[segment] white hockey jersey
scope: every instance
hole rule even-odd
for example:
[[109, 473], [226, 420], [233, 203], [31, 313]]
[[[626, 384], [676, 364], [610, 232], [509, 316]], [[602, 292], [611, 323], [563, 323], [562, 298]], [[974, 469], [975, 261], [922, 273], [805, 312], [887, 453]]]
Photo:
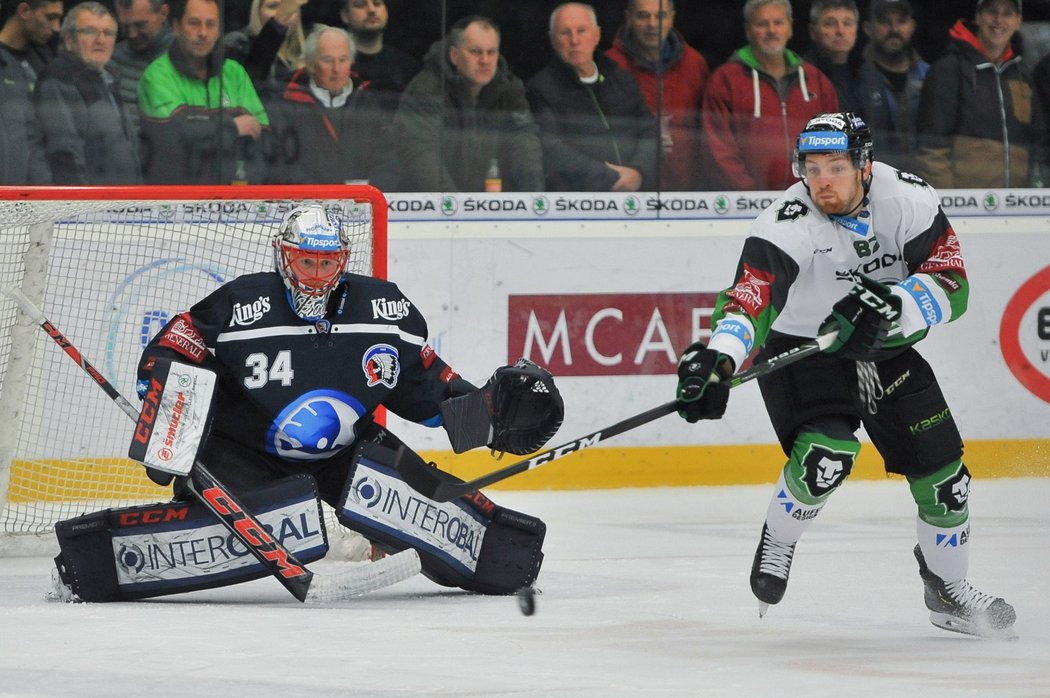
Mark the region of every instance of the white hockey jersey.
[[720, 294], [712, 319], [713, 334], [708, 346], [731, 357], [737, 367], [772, 334], [814, 338], [836, 301], [848, 294], [858, 273], [892, 286], [894, 294], [902, 297], [903, 313], [899, 325], [891, 333], [887, 347], [919, 341], [931, 325], [952, 321], [965, 311], [968, 298], [968, 283], [958, 239], [940, 205], [936, 191], [920, 178], [876, 161], [868, 196], [856, 217], [827, 216], [816, 207], [802, 181], [795, 184], [755, 219], [738, 263], [735, 284]]

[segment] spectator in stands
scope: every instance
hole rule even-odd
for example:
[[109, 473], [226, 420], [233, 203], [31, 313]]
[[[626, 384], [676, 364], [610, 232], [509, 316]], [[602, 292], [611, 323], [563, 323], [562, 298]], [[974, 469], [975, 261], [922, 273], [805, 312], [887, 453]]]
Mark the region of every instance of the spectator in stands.
[[1042, 188], [1050, 185], [1050, 52], [1036, 64], [1032, 72], [1032, 79], [1034, 92], [1033, 99], [1033, 109], [1039, 113], [1039, 121], [1042, 125], [1042, 131], [1037, 133], [1036, 138], [1037, 146], [1035, 156], [1035, 161], [1030, 168], [1028, 180], [1028, 186], [1036, 188]]
[[271, 167], [269, 181], [275, 183], [344, 183], [369, 179], [373, 166], [373, 153], [385, 142], [381, 135], [385, 126], [373, 93], [351, 79], [354, 44], [352, 37], [343, 29], [316, 23], [305, 43], [305, 68], [297, 71], [279, 99], [273, 102], [270, 110], [271, 122], [277, 145], [277, 158]]
[[271, 96], [280, 94], [295, 72], [303, 68], [305, 38], [300, 9], [308, 0], [252, 0], [248, 25], [240, 30], [228, 33], [222, 41], [227, 57], [243, 65], [260, 97], [265, 100]]
[[149, 65], [138, 84], [146, 179], [153, 183], [227, 184], [235, 181], [254, 183], [262, 182], [264, 164], [259, 141], [269, 133], [269, 119], [244, 67], [232, 60], [223, 60], [216, 48], [220, 35], [218, 0], [174, 0], [170, 15], [176, 38], [168, 52]]
[[550, 38], [555, 54], [551, 61], [527, 82], [527, 95], [540, 129], [548, 188], [557, 191], [614, 191], [623, 192], [657, 189], [657, 165], [659, 141], [658, 123], [647, 105], [635, 80], [603, 53], [596, 53], [601, 31], [592, 6], [571, 2], [556, 7], [550, 18]]
[[119, 25], [125, 38], [117, 43], [109, 67], [115, 67], [120, 80], [119, 96], [131, 116], [135, 134], [139, 134], [138, 83], [147, 66], [170, 48], [174, 35], [168, 22], [169, 7], [168, 0], [115, 0], [115, 9]]
[[128, 184], [141, 183], [141, 172], [136, 138], [127, 112], [118, 99], [117, 78], [105, 69], [114, 51], [117, 33], [117, 21], [106, 7], [93, 0], [88, 0], [74, 6], [64, 18], [61, 28], [61, 36], [65, 50], [42, 70], [35, 87], [34, 100], [37, 117], [42, 131], [45, 153], [55, 184], [77, 185]]
[[38, 185], [51, 183], [51, 175], [45, 159], [39, 130], [31, 100], [28, 78], [22, 66], [6, 51], [0, 49], [0, 185]]
[[861, 98], [858, 90], [860, 65], [863, 59], [859, 52], [854, 50], [857, 42], [860, 15], [854, 0], [814, 0], [810, 6], [809, 24], [810, 48], [802, 57], [814, 64], [830, 79], [836, 90], [840, 110], [861, 113]]
[[1020, 0], [980, 0], [972, 23], [959, 19], [950, 30], [951, 42], [945, 55], [933, 63], [924, 82], [919, 108], [920, 174], [936, 188], [972, 188], [1026, 186], [1028, 179], [1030, 150], [1038, 145], [1042, 129], [1042, 115], [1033, 106], [1033, 87], [1022, 60], [1018, 31], [1022, 22]]
[[400, 188], [411, 191], [485, 192], [488, 172], [494, 166], [498, 169], [501, 189], [507, 191], [542, 191], [544, 187], [542, 157], [537, 127], [530, 111], [523, 83], [512, 74], [499, 52], [500, 30], [490, 18], [472, 15], [455, 22], [444, 41], [435, 42], [425, 57], [423, 68], [405, 89], [395, 120], [391, 142], [400, 159], [402, 176]]
[[729, 60], [713, 72], [705, 88], [703, 116], [704, 139], [714, 187], [741, 190], [780, 190], [795, 182], [790, 159], [796, 142], [793, 134], [800, 133], [812, 114], [839, 111], [837, 95], [830, 79], [786, 47], [792, 35], [792, 10], [789, 0], [747, 0], [743, 8], [744, 26], [748, 44], [735, 52]]
[[22, 0], [14, 5], [0, 31], [0, 51], [6, 51], [25, 71], [30, 91], [34, 86], [40, 72], [56, 55], [54, 43], [59, 31], [63, 12], [63, 3], [58, 0]]
[[917, 27], [909, 0], [874, 0], [869, 9], [869, 19], [864, 22], [862, 27], [869, 41], [863, 52], [864, 59], [860, 72], [861, 111], [879, 146], [879, 160], [906, 172], [918, 173], [916, 128], [921, 90], [930, 65], [919, 56], [911, 42]]
[[[370, 83], [372, 89], [400, 94], [421, 68], [420, 62], [404, 51], [384, 41], [384, 35], [390, 17], [385, 0], [346, 0], [340, 15], [344, 24], [353, 37], [356, 47], [354, 70], [361, 81]], [[396, 98], [393, 103], [396, 107]]]
[[701, 189], [700, 170], [697, 155], [700, 149], [700, 117], [703, 89], [710, 72], [706, 61], [698, 51], [687, 44], [681, 34], [674, 28], [675, 12], [673, 0], [628, 0], [624, 26], [619, 30], [607, 55], [635, 78], [641, 89], [645, 101], [660, 123], [660, 189], [677, 191]]

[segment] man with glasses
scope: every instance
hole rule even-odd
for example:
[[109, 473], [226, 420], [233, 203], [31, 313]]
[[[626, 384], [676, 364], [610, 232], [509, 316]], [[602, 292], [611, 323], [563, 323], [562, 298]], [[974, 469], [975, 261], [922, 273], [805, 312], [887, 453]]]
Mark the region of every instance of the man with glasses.
[[109, 10], [99, 3], [90, 0], [77, 5], [66, 15], [61, 28], [61, 37], [65, 50], [41, 72], [34, 93], [37, 118], [43, 133], [44, 150], [55, 184], [83, 185], [94, 184], [135, 184], [141, 182], [138, 152], [128, 115], [116, 98], [117, 78], [105, 68], [113, 54], [117, 33], [117, 23]]

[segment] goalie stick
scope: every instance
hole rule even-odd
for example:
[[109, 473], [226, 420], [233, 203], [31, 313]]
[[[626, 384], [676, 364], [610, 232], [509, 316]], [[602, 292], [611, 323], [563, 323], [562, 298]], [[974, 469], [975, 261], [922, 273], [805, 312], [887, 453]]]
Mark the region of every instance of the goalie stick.
[[[326, 603], [338, 601], [388, 586], [411, 577], [422, 571], [418, 553], [411, 548], [373, 562], [326, 574], [312, 572], [299, 562], [294, 555], [270, 534], [256, 517], [242, 505], [238, 498], [215, 477], [202, 462], [196, 460], [188, 482], [190, 490], [255, 557], [276, 578], [302, 603]], [[24, 314], [43, 329], [81, 369], [91, 376], [99, 387], [135, 422], [140, 414], [119, 392], [80, 352], [72, 343], [18, 288], [6, 289], [6, 294], [16, 302]]]
[[[416, 459], [401, 458], [399, 453], [397, 467], [404, 480], [414, 489], [430, 499], [440, 502], [446, 502], [522, 473], [549, 463], [586, 448], [592, 447], [607, 439], [634, 429], [678, 410], [679, 402], [674, 400], [655, 407], [600, 430], [535, 455], [530, 458], [504, 467], [466, 482], [454, 482], [442, 477], [442, 473], [435, 467], [423, 463]], [[838, 333], [837, 328], [753, 366], [729, 379], [731, 389], [825, 349], [832, 344]]]

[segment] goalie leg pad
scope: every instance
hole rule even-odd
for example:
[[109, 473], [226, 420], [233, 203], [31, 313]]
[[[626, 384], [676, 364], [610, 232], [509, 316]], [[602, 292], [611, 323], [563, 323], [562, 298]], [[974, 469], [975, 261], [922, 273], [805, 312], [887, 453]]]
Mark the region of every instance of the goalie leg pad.
[[[347, 481], [337, 512], [339, 522], [392, 552], [413, 548], [420, 554], [424, 575], [439, 584], [487, 594], [509, 594], [531, 584], [537, 577], [542, 561], [542, 548], [546, 525], [537, 518], [501, 507], [479, 493], [450, 502], [433, 502], [414, 490], [403, 481], [395, 468], [398, 452], [368, 441], [359, 446], [354, 456], [354, 467]], [[420, 458], [406, 449], [401, 458]]]
[[[56, 531], [61, 551], [55, 561], [62, 580], [80, 600], [96, 602], [133, 600], [230, 585], [269, 576], [270, 572], [216, 518], [203, 504], [195, 502], [175, 502], [104, 510], [57, 523]], [[314, 479], [300, 474], [242, 494], [242, 500], [267, 528], [268, 532], [304, 563], [322, 558], [329, 548]]]

